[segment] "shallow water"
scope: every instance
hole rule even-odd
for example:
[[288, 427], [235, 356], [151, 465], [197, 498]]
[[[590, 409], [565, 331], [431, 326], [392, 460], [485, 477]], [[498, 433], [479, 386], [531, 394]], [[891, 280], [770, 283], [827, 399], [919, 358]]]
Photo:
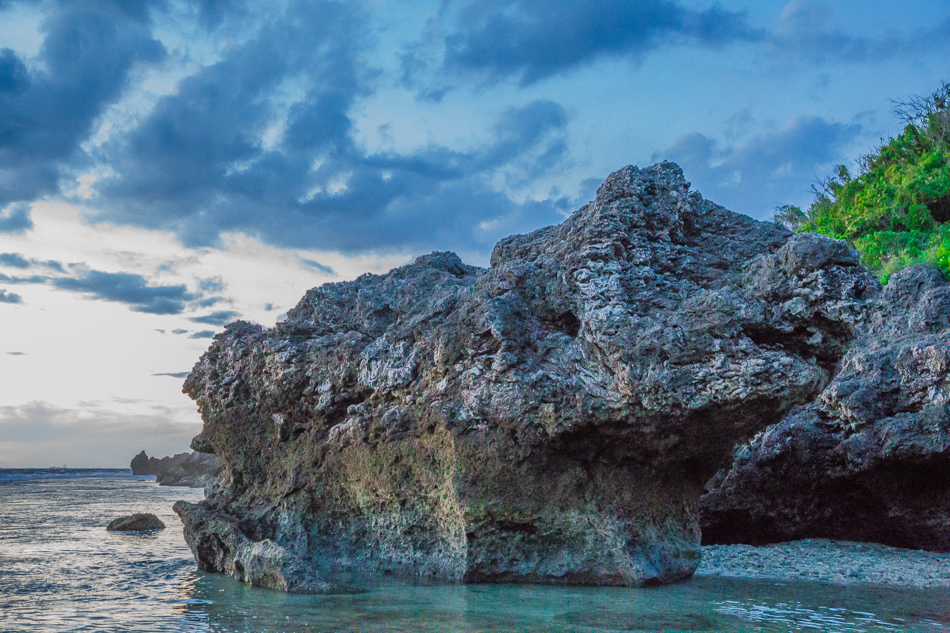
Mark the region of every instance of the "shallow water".
[[[900, 589], [891, 587], [844, 587], [819, 583], [700, 578], [674, 586], [649, 589], [547, 587], [502, 585], [418, 585], [385, 581], [363, 595], [297, 596], [248, 587], [229, 578], [197, 572], [171, 505], [176, 499], [200, 499], [201, 490], [159, 487], [150, 478], [134, 477], [126, 471], [0, 471], [0, 631], [580, 631], [830, 631], [841, 632], [902, 631], [950, 631], [950, 597], [947, 590]], [[112, 518], [134, 512], [154, 512], [169, 528], [153, 537], [124, 536], [106, 532], [105, 526]]]

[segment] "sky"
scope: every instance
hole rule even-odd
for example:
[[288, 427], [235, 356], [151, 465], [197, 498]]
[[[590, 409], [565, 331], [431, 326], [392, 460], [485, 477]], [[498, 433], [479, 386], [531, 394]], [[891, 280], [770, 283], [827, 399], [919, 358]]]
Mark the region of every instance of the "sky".
[[851, 166], [901, 129], [893, 101], [931, 93], [950, 78], [950, 6], [946, 1], [680, 0], [351, 0], [0, 0], [0, 467], [124, 467], [140, 449], [158, 457], [184, 451], [202, 423], [193, 402], [180, 392], [183, 379], [223, 326], [237, 318], [272, 326], [313, 286], [386, 271], [433, 250], [454, 250], [468, 263], [486, 266], [496, 240], [561, 221], [589, 200], [607, 175], [624, 166], [674, 160], [702, 195], [735, 211], [768, 220], [778, 204], [809, 205], [813, 186], [837, 164]]

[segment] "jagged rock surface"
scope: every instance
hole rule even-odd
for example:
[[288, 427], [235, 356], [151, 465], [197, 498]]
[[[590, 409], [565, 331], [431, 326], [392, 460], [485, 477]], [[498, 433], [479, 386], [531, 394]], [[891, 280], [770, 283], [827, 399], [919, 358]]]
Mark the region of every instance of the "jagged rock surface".
[[879, 285], [844, 244], [812, 235], [792, 235], [781, 227], [727, 211], [691, 192], [677, 165], [665, 163], [644, 169], [627, 167], [609, 176], [593, 201], [559, 225], [500, 241], [487, 270], [466, 266], [452, 253], [434, 253], [388, 273], [314, 288], [271, 330], [238, 321], [217, 337], [184, 384], [205, 420], [196, 444], [221, 456], [223, 469], [216, 486], [200, 504], [176, 503], [199, 568], [226, 573], [255, 584], [294, 591], [333, 590], [351, 574], [395, 573], [452, 580], [640, 585], [670, 582], [690, 577], [699, 562], [698, 498], [706, 481], [729, 458], [733, 446], [823, 390]]
[[160, 485], [173, 486], [204, 487], [212, 482], [221, 467], [220, 459], [215, 455], [196, 452], [192, 453], [182, 453], [168, 457], [160, 458], [149, 457], [144, 450], [132, 459], [130, 466], [134, 475], [156, 475], [156, 480]]
[[704, 541], [712, 543], [762, 543], [816, 537], [875, 542], [910, 548], [950, 551], [950, 287], [935, 268], [921, 265], [906, 269], [892, 278], [877, 301], [871, 303], [869, 317], [831, 384], [813, 402], [797, 410], [736, 450], [734, 461], [710, 482], [711, 491], [702, 498]]

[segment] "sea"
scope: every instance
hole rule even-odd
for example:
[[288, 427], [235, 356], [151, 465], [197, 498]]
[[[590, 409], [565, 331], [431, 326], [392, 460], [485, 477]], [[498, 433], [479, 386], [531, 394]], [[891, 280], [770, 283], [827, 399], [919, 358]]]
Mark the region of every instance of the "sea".
[[[133, 476], [129, 470], [51, 469], [0, 469], [0, 631], [271, 632], [377, 631], [382, 632], [487, 632], [534, 631], [557, 632], [653, 631], [800, 632], [950, 632], [950, 599], [947, 589], [906, 589], [873, 585], [846, 587], [815, 582], [786, 582], [700, 577], [675, 585], [645, 589], [503, 585], [416, 584], [394, 581], [383, 582], [360, 594], [304, 596], [251, 587], [221, 575], [199, 572], [182, 535], [181, 523], [170, 507], [179, 498], [197, 502], [203, 495], [202, 490], [158, 486], [152, 477]], [[105, 531], [110, 519], [136, 512], [154, 512], [168, 527], [153, 536], [122, 535]]]

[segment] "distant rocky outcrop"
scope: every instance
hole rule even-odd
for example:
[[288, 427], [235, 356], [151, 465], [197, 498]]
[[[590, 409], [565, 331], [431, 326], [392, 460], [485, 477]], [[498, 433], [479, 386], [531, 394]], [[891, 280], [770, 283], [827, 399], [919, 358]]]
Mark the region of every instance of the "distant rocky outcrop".
[[759, 543], [818, 537], [875, 542], [904, 547], [950, 552], [950, 286], [935, 268], [922, 265], [908, 268], [891, 278], [883, 293], [869, 304], [868, 318], [828, 386], [815, 399], [737, 448], [732, 463], [710, 482], [711, 491], [702, 498], [703, 538], [710, 543]]
[[167, 526], [154, 514], [146, 513], [137, 513], [115, 519], [108, 524], [107, 530], [117, 532], [129, 532], [142, 533], [155, 532], [163, 529]]
[[700, 561], [699, 498], [707, 481], [732, 456], [733, 448], [826, 389], [881, 288], [844, 243], [812, 235], [793, 235], [779, 225], [732, 213], [692, 192], [676, 164], [664, 163], [645, 169], [627, 167], [609, 176], [594, 200], [559, 225], [503, 240], [495, 247], [489, 270], [465, 265], [452, 253], [433, 253], [388, 273], [314, 288], [272, 330], [238, 321], [216, 337], [183, 386], [200, 408], [205, 428], [195, 443], [221, 457], [222, 474], [204, 502], [175, 504], [200, 569], [222, 572], [254, 584], [292, 591], [327, 591], [364, 574], [387, 573], [460, 581], [647, 585], [688, 579]]
[[220, 459], [215, 455], [195, 452], [178, 454], [170, 457], [159, 458], [149, 457], [144, 450], [132, 459], [130, 466], [134, 475], [156, 475], [156, 480], [160, 485], [175, 486], [203, 487], [211, 483], [221, 467]]

